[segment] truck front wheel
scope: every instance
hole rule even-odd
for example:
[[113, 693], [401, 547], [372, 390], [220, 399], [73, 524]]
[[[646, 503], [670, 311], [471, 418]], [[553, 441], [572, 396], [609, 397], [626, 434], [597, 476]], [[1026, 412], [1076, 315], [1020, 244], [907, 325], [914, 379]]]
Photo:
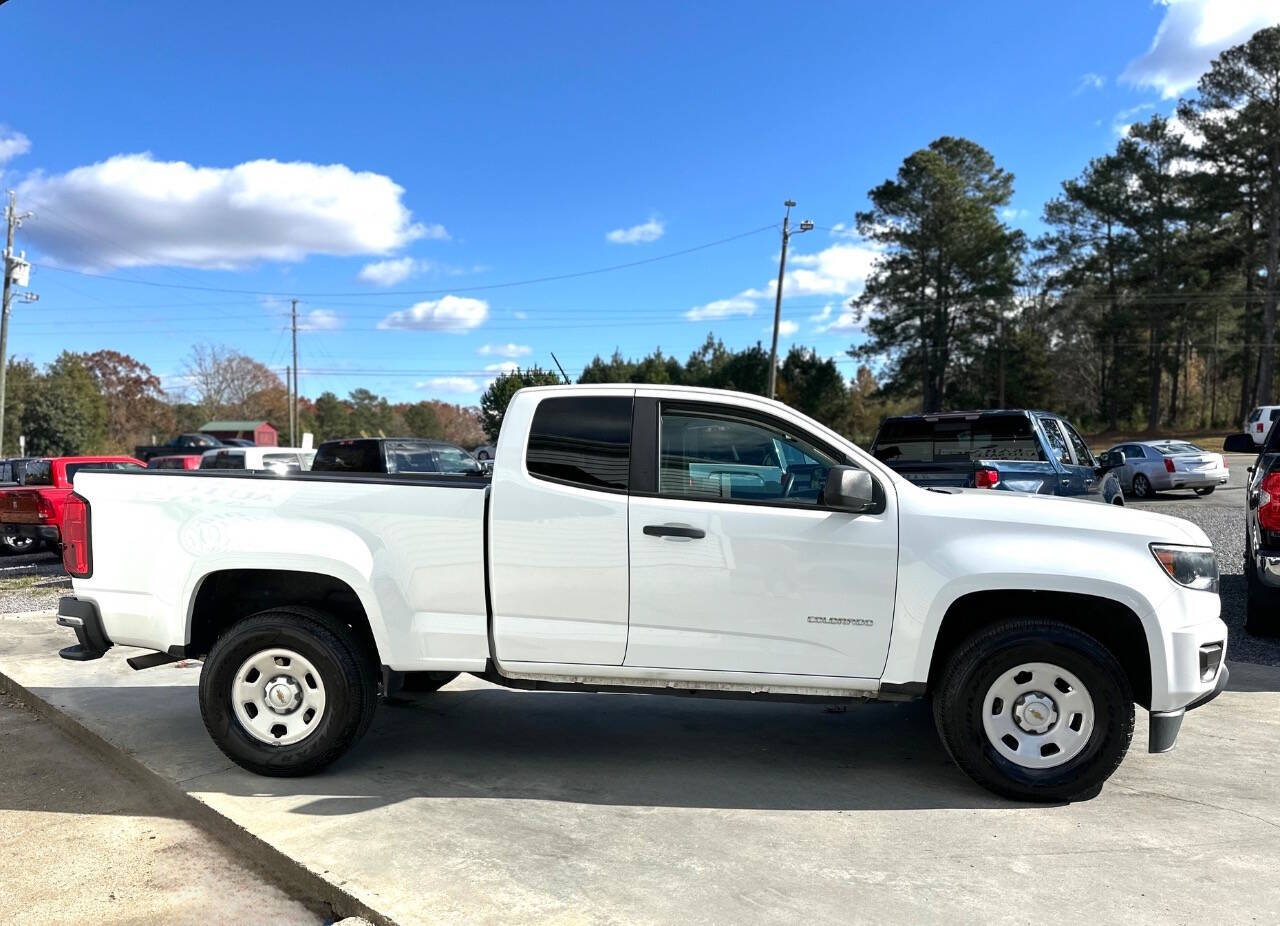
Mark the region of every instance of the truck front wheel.
[[250, 771], [267, 776], [302, 776], [323, 768], [344, 754], [368, 728], [376, 705], [376, 680], [370, 655], [349, 628], [332, 616], [313, 610], [300, 608], [264, 611], [236, 623], [217, 640], [204, 663], [200, 678], [199, 697], [204, 724], [217, 745], [231, 760]]
[[934, 696], [934, 717], [944, 746], [963, 771], [978, 783], [999, 795], [1021, 800], [1066, 801], [1093, 796], [1123, 760], [1134, 731], [1134, 703], [1128, 677], [1111, 652], [1092, 636], [1055, 620], [1025, 619], [1005, 621], [983, 629], [962, 644], [949, 659]]

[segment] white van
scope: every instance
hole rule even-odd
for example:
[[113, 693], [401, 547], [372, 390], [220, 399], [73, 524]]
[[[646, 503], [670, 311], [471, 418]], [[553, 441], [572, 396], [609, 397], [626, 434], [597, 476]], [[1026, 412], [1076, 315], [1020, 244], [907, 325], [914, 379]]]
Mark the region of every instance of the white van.
[[1265, 405], [1256, 407], [1252, 410], [1245, 422], [1244, 429], [1251, 437], [1255, 445], [1262, 446], [1265, 442], [1271, 426], [1280, 416], [1280, 405]]
[[205, 451], [202, 455], [199, 470], [233, 470], [268, 471], [283, 475], [293, 472], [310, 470], [316, 453], [314, 449], [279, 447], [222, 447]]

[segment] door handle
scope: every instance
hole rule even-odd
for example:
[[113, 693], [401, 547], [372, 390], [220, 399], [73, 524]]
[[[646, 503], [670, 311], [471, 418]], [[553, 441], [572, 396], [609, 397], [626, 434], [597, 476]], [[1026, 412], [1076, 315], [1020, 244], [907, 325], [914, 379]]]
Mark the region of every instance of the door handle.
[[643, 533], [650, 536], [663, 537], [671, 537], [689, 539], [701, 539], [705, 537], [705, 530], [682, 525], [669, 524], [665, 525], [646, 525], [643, 529]]

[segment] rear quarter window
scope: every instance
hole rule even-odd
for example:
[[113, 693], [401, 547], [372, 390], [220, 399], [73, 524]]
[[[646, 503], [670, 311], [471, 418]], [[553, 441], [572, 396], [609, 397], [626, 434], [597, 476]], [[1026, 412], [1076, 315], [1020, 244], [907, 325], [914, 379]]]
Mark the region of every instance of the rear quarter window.
[[387, 471], [379, 442], [372, 440], [353, 440], [324, 444], [319, 448], [313, 461], [312, 470], [317, 471], [363, 473], [381, 473]]
[[960, 463], [982, 460], [1041, 461], [1045, 458], [1028, 418], [1021, 415], [990, 415], [973, 418], [905, 419], [886, 421], [878, 434], [873, 450], [874, 456], [887, 463]]
[[629, 470], [632, 406], [631, 396], [586, 396], [544, 399], [538, 406], [533, 417], [526, 453], [526, 468], [532, 477], [597, 489], [627, 491]]

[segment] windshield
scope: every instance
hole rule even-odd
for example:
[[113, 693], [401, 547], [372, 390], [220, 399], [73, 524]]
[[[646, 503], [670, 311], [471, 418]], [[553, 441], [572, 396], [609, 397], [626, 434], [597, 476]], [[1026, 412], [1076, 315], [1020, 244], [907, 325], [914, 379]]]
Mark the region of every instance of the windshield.
[[979, 460], [1045, 461], [1028, 416], [1006, 414], [930, 420], [923, 418], [890, 419], [880, 428], [872, 451], [878, 459], [890, 463], [967, 463]]
[[1189, 442], [1176, 441], [1155, 445], [1155, 449], [1160, 453], [1165, 454], [1201, 453], [1205, 452], [1202, 448]]

